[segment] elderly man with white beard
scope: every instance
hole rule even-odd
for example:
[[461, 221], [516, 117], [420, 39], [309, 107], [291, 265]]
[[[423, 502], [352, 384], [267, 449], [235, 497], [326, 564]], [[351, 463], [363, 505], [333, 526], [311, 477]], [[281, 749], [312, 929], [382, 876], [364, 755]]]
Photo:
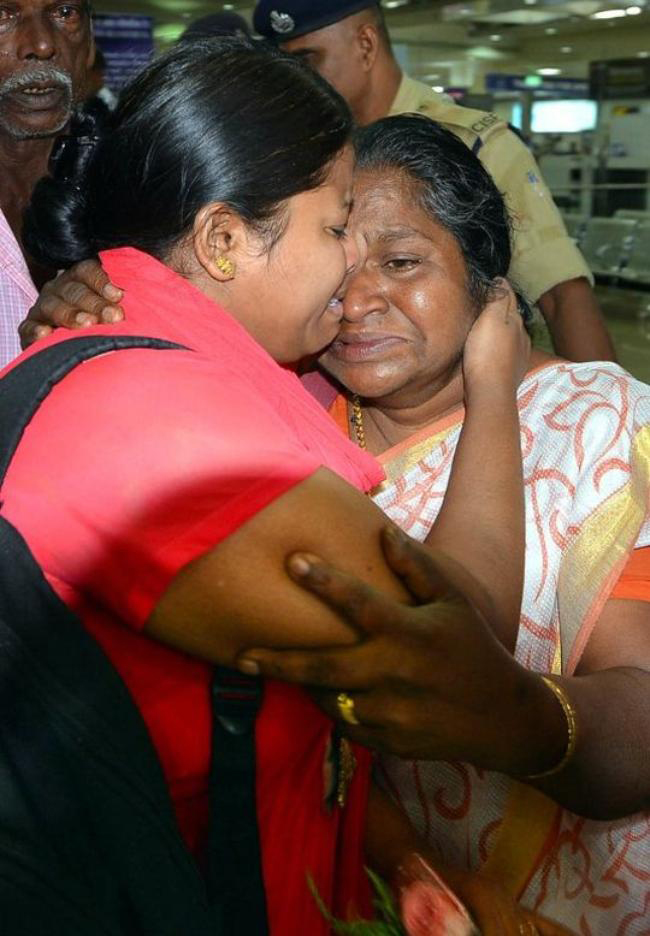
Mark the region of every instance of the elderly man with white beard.
[[75, 103], [82, 99], [87, 70], [94, 56], [89, 7], [85, 0], [55, 3], [50, 0], [10, 0], [0, 6], [0, 177], [0, 368], [19, 352], [17, 327], [36, 298], [35, 285], [40, 287], [53, 273], [40, 267], [24, 254], [21, 243], [23, 211], [29, 201], [35, 184], [46, 172], [54, 138], [65, 128]]

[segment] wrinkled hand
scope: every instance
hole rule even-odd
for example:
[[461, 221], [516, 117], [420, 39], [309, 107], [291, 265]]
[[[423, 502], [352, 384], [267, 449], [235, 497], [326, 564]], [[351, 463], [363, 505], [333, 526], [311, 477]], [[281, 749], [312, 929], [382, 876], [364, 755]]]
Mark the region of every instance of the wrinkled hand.
[[466, 394], [496, 386], [516, 391], [529, 366], [531, 343], [519, 311], [516, 297], [509, 283], [504, 279], [498, 283], [494, 298], [489, 301], [472, 326], [465, 344], [463, 354], [463, 374]]
[[351, 738], [374, 748], [414, 759], [449, 759], [469, 761], [481, 767], [525, 774], [538, 769], [540, 753], [531, 751], [528, 730], [541, 694], [547, 694], [541, 680], [515, 662], [466, 598], [477, 592], [473, 576], [448, 557], [439, 554], [434, 561], [430, 552], [390, 527], [382, 538], [387, 563], [403, 581], [419, 607], [405, 606], [313, 557], [293, 556], [287, 564], [293, 579], [332, 607], [359, 635], [359, 643], [342, 647], [306, 650], [247, 650], [240, 655], [240, 668], [309, 687], [321, 708], [341, 722], [336, 700], [338, 690], [350, 693], [360, 726], [341, 725]]
[[119, 303], [123, 297], [123, 291], [111, 283], [98, 260], [85, 260], [75, 265], [44, 285], [37, 301], [19, 327], [21, 344], [24, 349], [34, 342], [46, 336], [59, 327], [75, 329], [86, 328], [96, 324], [108, 324], [121, 321], [124, 315]]

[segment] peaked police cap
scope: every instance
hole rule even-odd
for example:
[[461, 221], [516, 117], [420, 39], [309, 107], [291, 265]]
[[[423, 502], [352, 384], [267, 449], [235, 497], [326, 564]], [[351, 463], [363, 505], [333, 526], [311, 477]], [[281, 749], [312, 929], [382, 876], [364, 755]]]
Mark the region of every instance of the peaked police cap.
[[378, 6], [373, 0], [259, 0], [253, 14], [253, 24], [257, 33], [276, 42], [283, 42], [323, 28], [362, 10]]

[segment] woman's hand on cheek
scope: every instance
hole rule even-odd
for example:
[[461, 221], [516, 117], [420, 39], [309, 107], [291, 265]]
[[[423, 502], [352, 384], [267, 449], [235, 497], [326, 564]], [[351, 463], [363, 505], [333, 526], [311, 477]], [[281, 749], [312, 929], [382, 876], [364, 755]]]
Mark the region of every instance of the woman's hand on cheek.
[[35, 304], [19, 327], [21, 343], [24, 350], [35, 341], [46, 336], [59, 327], [74, 329], [86, 328], [98, 324], [113, 324], [122, 320], [125, 315], [119, 304], [123, 296], [123, 290], [111, 283], [98, 260], [85, 260], [65, 271], [44, 286]]
[[495, 283], [495, 294], [483, 309], [470, 330], [463, 352], [463, 370], [465, 393], [505, 390], [509, 393], [515, 393], [529, 366], [531, 343], [519, 311], [516, 297], [509, 283], [504, 279]]

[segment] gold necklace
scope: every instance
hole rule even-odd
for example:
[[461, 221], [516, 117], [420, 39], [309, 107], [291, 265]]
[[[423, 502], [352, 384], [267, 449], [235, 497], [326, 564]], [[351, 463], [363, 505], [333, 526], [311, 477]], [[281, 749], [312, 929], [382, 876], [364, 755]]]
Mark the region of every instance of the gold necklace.
[[352, 408], [351, 421], [355, 436], [356, 442], [361, 449], [366, 449], [366, 443], [362, 409], [359, 395], [355, 394], [352, 397]]

